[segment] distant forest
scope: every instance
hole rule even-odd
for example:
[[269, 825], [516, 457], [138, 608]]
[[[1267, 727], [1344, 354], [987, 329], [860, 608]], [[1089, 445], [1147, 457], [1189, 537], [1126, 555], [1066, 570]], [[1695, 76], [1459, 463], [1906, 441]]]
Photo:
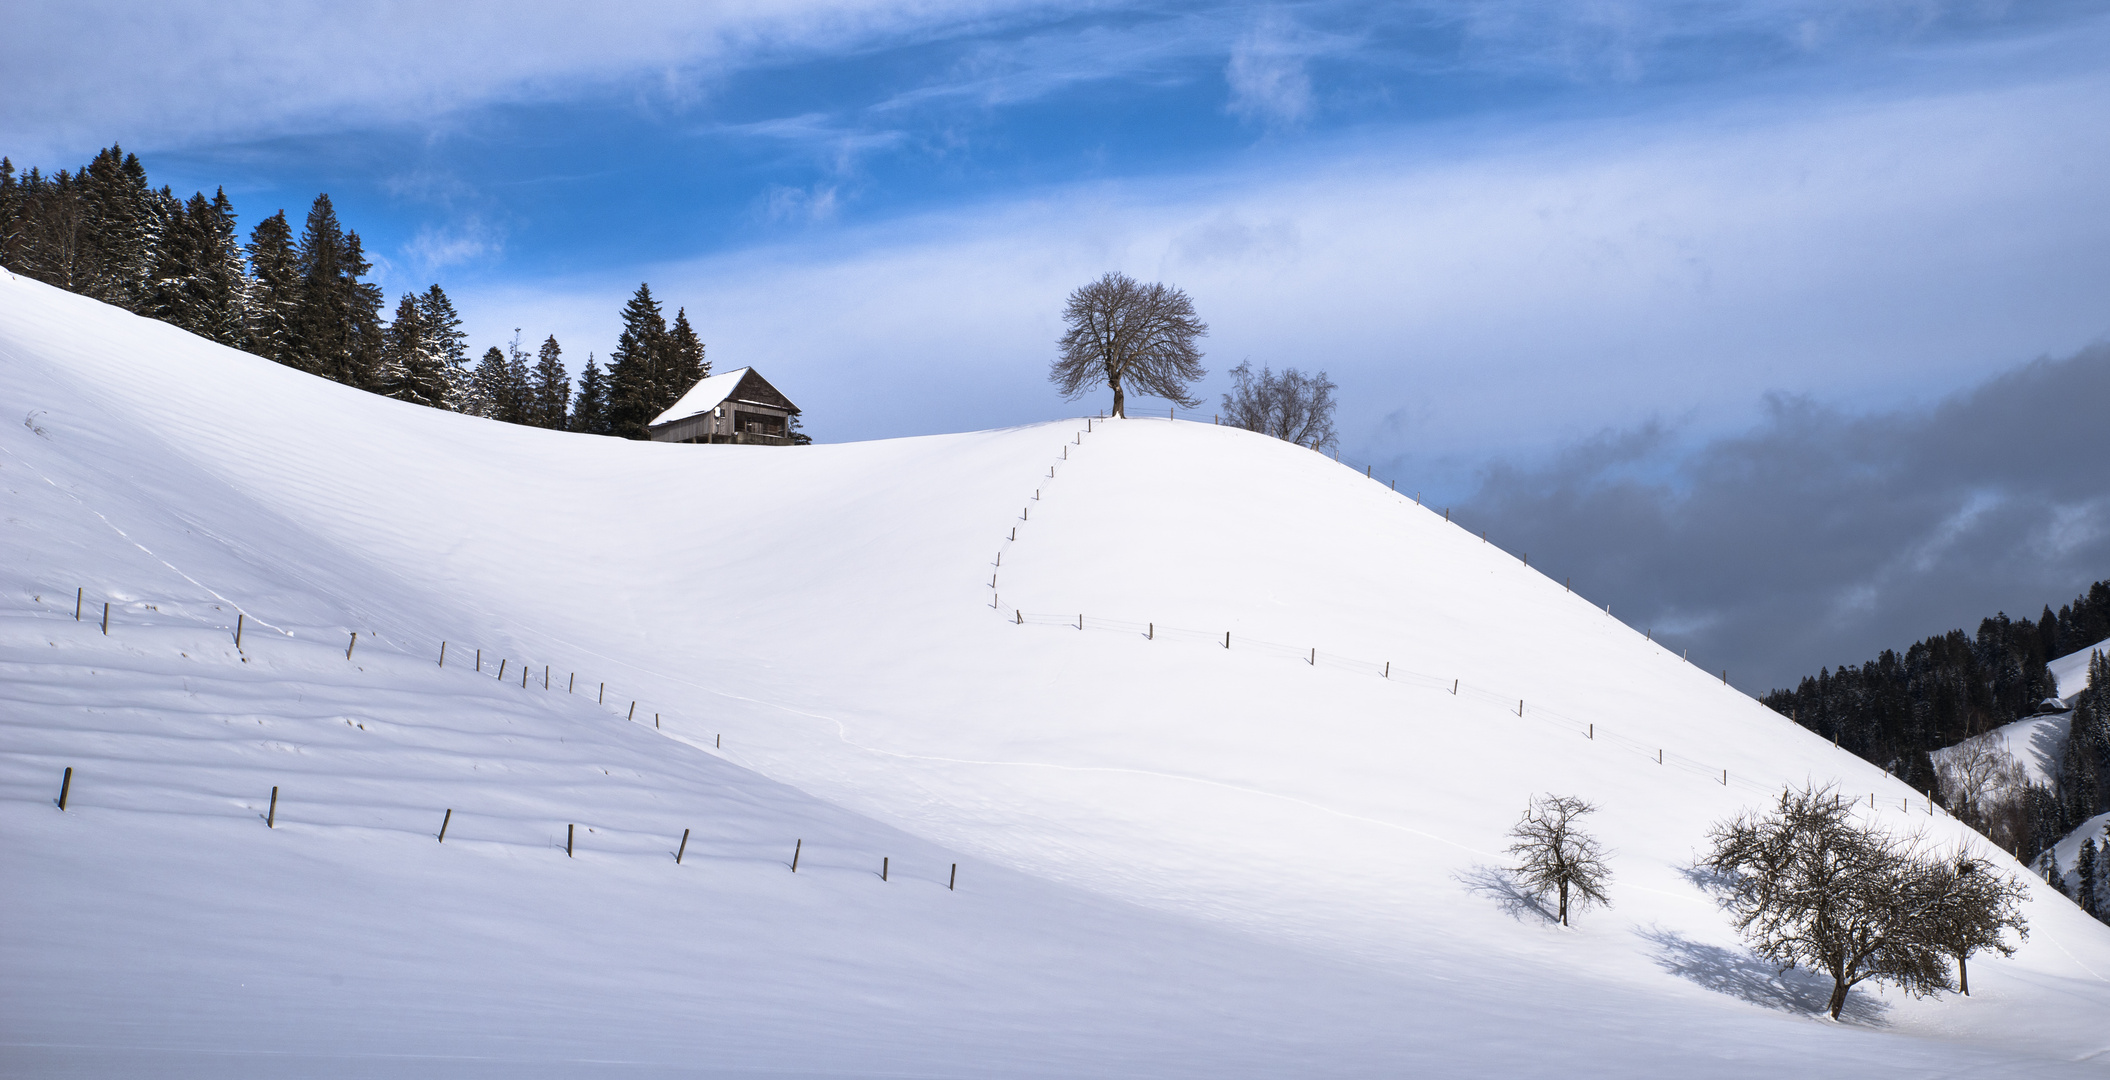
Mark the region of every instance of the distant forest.
[[[2035, 713], [2056, 691], [2046, 663], [2110, 638], [2110, 581], [2101, 581], [2054, 613], [2048, 606], [2035, 622], [1999, 614], [1981, 621], [1974, 639], [1959, 629], [1912, 644], [1902, 655], [1889, 649], [1864, 664], [1823, 670], [1789, 690], [1773, 690], [1760, 698], [1767, 706], [1893, 773], [1917, 789], [1947, 803], [1932, 753]], [[2072, 712], [2070, 736], [2054, 790], [2031, 789], [2016, 806], [2022, 819], [2007, 827], [2017, 855], [2025, 858], [2110, 805], [2110, 710], [2092, 700], [2103, 695], [2110, 706], [2110, 688], [2098, 687]]]
[[680, 308], [670, 327], [647, 285], [641, 285], [623, 310], [624, 329], [605, 369], [590, 354], [574, 390], [553, 335], [530, 354], [516, 337], [504, 350], [494, 345], [470, 366], [457, 312], [439, 285], [403, 294], [388, 319], [382, 289], [363, 278], [371, 270], [358, 233], [342, 225], [327, 193], [315, 197], [297, 238], [283, 209], [262, 220], [239, 243], [235, 211], [224, 190], [180, 200], [166, 185], [155, 191], [137, 157], [113, 145], [76, 171], [17, 173], [11, 160], [0, 157], [0, 267], [177, 326], [195, 334], [354, 387], [413, 403], [531, 426], [644, 439], [648, 423], [709, 372], [705, 347]]

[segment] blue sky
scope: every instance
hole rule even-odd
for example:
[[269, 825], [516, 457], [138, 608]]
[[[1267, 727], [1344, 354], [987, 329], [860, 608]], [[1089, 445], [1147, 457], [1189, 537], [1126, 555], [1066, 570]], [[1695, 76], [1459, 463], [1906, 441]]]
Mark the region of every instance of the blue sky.
[[[617, 308], [640, 280], [695, 319], [719, 368], [755, 363], [800, 403], [823, 441], [973, 429], [1064, 414], [1045, 377], [1063, 294], [1109, 268], [1186, 287], [1211, 325], [1210, 362], [1324, 368], [1343, 386], [1342, 451], [1442, 501], [1496, 508], [1521, 531], [1543, 519], [1502, 482], [1563, 475], [1590, 446], [1645, 446], [1575, 485], [1645, 482], [1683, 500], [1724, 445], [1756, 446], [1792, 399], [1848, 424], [1874, 416], [1920, 417], [2037, 357], [2072, 357], [2110, 328], [2110, 3], [1535, 0], [1237, 5], [982, 3], [593, 4], [119, 3], [30, 4], [0, 49], [12, 88], [0, 111], [0, 147], [20, 165], [71, 166], [118, 140], [179, 191], [225, 184], [247, 224], [327, 190], [368, 243], [391, 295], [438, 280], [458, 300], [478, 346], [555, 333], [574, 362], [613, 343]], [[2110, 573], [2092, 539], [1989, 593], [1954, 600], [1955, 618]], [[1811, 585], [1817, 597], [1868, 595], [1873, 568]], [[2110, 520], [2101, 499], [2068, 494], [2059, 522]], [[1725, 618], [1711, 608], [1684, 619], [1696, 636]], [[1886, 633], [1910, 620], [1879, 600]]]

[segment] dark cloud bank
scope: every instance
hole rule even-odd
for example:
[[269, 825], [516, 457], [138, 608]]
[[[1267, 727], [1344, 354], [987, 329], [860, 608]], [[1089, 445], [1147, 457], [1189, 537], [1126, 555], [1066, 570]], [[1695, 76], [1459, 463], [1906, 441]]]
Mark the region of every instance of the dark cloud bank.
[[1576, 588], [1633, 626], [1650, 628], [1708, 670], [1728, 669], [1732, 683], [1754, 693], [1952, 628], [1971, 629], [1995, 611], [2034, 618], [2047, 602], [2055, 608], [2110, 574], [2110, 345], [2097, 345], [2067, 359], [2036, 361], [1925, 409], [1851, 416], [1794, 396], [1772, 395], [1766, 418], [1751, 431], [1690, 450], [1661, 424], [1605, 435], [1570, 449], [1543, 469], [1491, 468], [1459, 518], [1559, 578], [1573, 576]]

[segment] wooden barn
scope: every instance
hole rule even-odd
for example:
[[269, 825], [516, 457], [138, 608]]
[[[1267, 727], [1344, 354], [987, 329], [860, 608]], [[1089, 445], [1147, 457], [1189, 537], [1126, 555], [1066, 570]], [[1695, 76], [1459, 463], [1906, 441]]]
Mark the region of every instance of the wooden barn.
[[692, 443], [734, 443], [770, 445], [792, 445], [791, 419], [801, 410], [752, 368], [742, 368], [702, 379], [647, 427], [653, 441]]

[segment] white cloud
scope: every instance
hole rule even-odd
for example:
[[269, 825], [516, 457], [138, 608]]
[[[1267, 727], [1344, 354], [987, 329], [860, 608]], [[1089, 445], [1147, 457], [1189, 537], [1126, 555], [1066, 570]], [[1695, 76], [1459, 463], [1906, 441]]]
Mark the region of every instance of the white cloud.
[[1244, 120], [1276, 127], [1296, 126], [1309, 118], [1314, 108], [1312, 82], [1305, 63], [1314, 46], [1289, 19], [1277, 12], [1269, 12], [1234, 44], [1224, 73], [1232, 94], [1227, 109]]
[[429, 124], [449, 112], [498, 101], [568, 99], [597, 88], [634, 85], [647, 96], [679, 103], [725, 69], [795, 53], [851, 50], [875, 40], [898, 42], [986, 22], [1039, 4], [1001, 0], [911, 0], [881, 5], [842, 0], [792, 0], [764, 5], [710, 4], [671, 0], [610, 4], [581, 0], [480, 0], [414, 5], [338, 0], [74, 0], [11, 6], [0, 44], [0, 64], [11, 86], [0, 133], [16, 156], [34, 160], [108, 142], [180, 144], [189, 139], [262, 136], [286, 131]]

